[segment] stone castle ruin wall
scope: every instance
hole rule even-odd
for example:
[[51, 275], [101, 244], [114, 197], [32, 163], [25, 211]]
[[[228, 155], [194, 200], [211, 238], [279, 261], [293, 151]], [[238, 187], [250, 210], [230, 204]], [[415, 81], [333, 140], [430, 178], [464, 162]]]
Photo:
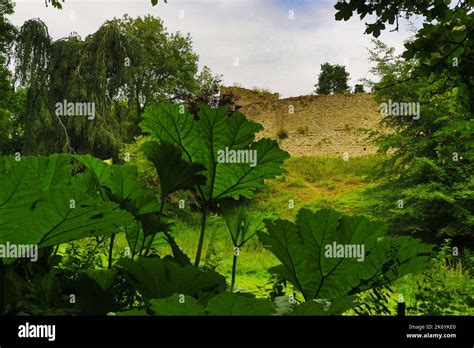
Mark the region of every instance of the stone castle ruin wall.
[[[329, 95], [311, 95], [279, 99], [278, 93], [262, 93], [238, 87], [222, 87], [220, 96], [233, 95], [235, 105], [248, 119], [262, 124], [264, 130], [257, 134], [257, 139], [264, 137], [272, 138], [278, 140], [281, 148], [287, 151], [293, 156], [322, 156], [327, 155], [342, 156], [346, 153], [351, 157], [376, 153], [376, 147], [370, 145], [367, 141], [367, 136], [361, 132], [361, 129], [376, 129], [381, 118], [378, 108], [372, 94], [368, 93]], [[284, 132], [289, 136], [284, 139], [279, 139], [278, 132]]]

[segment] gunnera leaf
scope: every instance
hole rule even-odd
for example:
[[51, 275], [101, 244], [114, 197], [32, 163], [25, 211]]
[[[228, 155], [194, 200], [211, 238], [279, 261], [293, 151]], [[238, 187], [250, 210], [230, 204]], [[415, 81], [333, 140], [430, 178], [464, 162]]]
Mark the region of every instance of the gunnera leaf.
[[81, 174], [72, 177], [73, 167], [71, 163], [71, 157], [63, 155], [54, 155], [49, 157], [24, 157], [19, 161], [5, 157], [0, 158], [0, 243], [9, 242], [13, 244], [38, 244], [42, 247], [55, 245], [66, 242], [100, 234], [109, 235], [117, 231], [124, 225], [134, 220], [131, 215], [120, 209], [118, 205], [112, 202], [103, 200], [99, 195], [91, 194], [91, 177]]
[[258, 235], [263, 244], [280, 260], [281, 265], [270, 269], [284, 279], [289, 281], [302, 293], [305, 300], [320, 299], [332, 300], [388, 283], [406, 274], [419, 271], [426, 265], [431, 247], [409, 237], [391, 238], [385, 236], [386, 226], [379, 222], [371, 221], [362, 216], [345, 216], [333, 210], [325, 209], [315, 212], [301, 208], [294, 223], [286, 220], [266, 221], [267, 232], [259, 232]]
[[181, 150], [170, 142], [163, 140], [160, 143], [153, 141], [146, 142], [141, 148], [145, 155], [155, 166], [159, 179], [161, 192], [161, 196], [165, 197], [179, 190], [187, 190], [205, 184], [206, 177], [199, 173], [206, 169], [202, 164], [190, 163], [182, 159]]
[[357, 300], [355, 296], [344, 296], [330, 302], [326, 300], [318, 300], [306, 301], [302, 303], [295, 306], [291, 312], [287, 313], [287, 315], [296, 316], [314, 316], [337, 315], [341, 315], [346, 311], [358, 305]]
[[270, 315], [275, 313], [275, 306], [271, 301], [264, 299], [259, 299], [249, 296], [245, 296], [232, 293], [222, 293], [210, 299], [207, 306], [207, 311], [209, 315], [218, 315], [222, 316], [227, 315], [239, 315], [243, 316], [264, 315]]
[[86, 166], [87, 169], [85, 173], [91, 172], [96, 181], [103, 198], [119, 204], [120, 208], [127, 211], [135, 218], [127, 224], [123, 226], [132, 254], [135, 255], [141, 248], [144, 245], [146, 236], [162, 231], [166, 226], [159, 217], [160, 205], [158, 201], [151, 190], [145, 187], [140, 180], [138, 170], [136, 166], [126, 165], [109, 165], [100, 160], [89, 155], [74, 156], [79, 162]]
[[140, 126], [144, 133], [150, 134], [161, 142], [169, 142], [181, 150], [182, 158], [191, 163], [200, 163], [206, 168], [205, 175], [207, 179], [205, 185], [200, 185], [200, 195], [208, 202], [225, 198], [253, 197], [253, 192], [258, 189], [264, 187], [264, 179], [272, 178], [285, 172], [281, 166], [284, 160], [290, 156], [280, 149], [276, 141], [268, 139], [261, 139], [255, 143], [255, 134], [262, 130], [262, 126], [254, 122], [248, 121], [242, 113], [234, 112], [229, 118], [228, 111], [225, 107], [213, 108], [200, 104], [199, 120], [195, 120], [191, 114], [182, 106], [166, 103], [162, 103], [157, 106], [151, 106], [146, 109]]
[[114, 313], [112, 314], [115, 316], [146, 316], [148, 315], [146, 311], [147, 310], [135, 309], [129, 309], [131, 310], [122, 311]]
[[199, 303], [196, 299], [190, 296], [186, 296], [182, 294], [175, 294], [165, 299], [153, 299], [149, 301], [150, 307], [154, 314], [155, 315], [168, 315], [166, 316], [179, 315], [188, 316], [205, 315], [205, 307]]
[[151, 258], [141, 257], [136, 261], [129, 259], [121, 259], [118, 264], [126, 270], [126, 277], [129, 283], [137, 289], [147, 300], [154, 299], [161, 299], [169, 297], [175, 293], [187, 295], [203, 300], [218, 293], [225, 291], [226, 287], [225, 277], [213, 271], [203, 271], [191, 265], [182, 266], [170, 260], [162, 260], [158, 258]]

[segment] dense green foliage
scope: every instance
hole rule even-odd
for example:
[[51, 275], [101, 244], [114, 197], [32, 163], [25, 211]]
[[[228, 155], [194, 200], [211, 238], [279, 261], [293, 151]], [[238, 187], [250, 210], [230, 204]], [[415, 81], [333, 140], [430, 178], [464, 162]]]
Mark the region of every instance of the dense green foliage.
[[[414, 290], [414, 297], [413, 312], [417, 314], [428, 315], [456, 315], [460, 313], [467, 315], [474, 315], [474, 283], [468, 274], [460, 260], [453, 257], [451, 243], [444, 243], [436, 258], [432, 260], [431, 267], [424, 272], [416, 281], [416, 286]], [[434, 297], [432, 295], [434, 291], [438, 295]]]
[[[377, 99], [381, 104], [389, 100], [419, 103], [419, 115], [387, 116], [381, 121], [391, 132], [371, 133], [381, 152], [393, 152], [380, 173], [382, 184], [379, 189], [383, 204], [378, 204], [376, 208], [379, 212], [390, 211], [390, 218], [393, 222], [393, 230], [404, 233], [415, 233], [428, 240], [440, 242], [445, 238], [454, 238], [455, 245], [466, 245], [472, 239], [474, 202], [472, 175], [474, 171], [472, 116], [465, 103], [465, 96], [459, 86], [444, 80], [435, 81], [422, 77], [380, 90], [377, 94]], [[376, 63], [375, 72], [383, 78], [377, 86], [389, 83], [397, 78], [410, 76], [410, 64], [393, 55], [393, 51], [378, 41], [376, 49], [372, 53], [372, 58]]]
[[[199, 203], [202, 214], [201, 223], [200, 239], [195, 264], [199, 265], [203, 246], [208, 212], [216, 207], [220, 200], [228, 198], [237, 199], [241, 197], [252, 198], [255, 190], [265, 187], [264, 179], [272, 178], [282, 173], [281, 165], [289, 154], [279, 149], [275, 140], [263, 139], [255, 142], [255, 133], [262, 129], [261, 125], [246, 120], [245, 116], [238, 112], [233, 113], [229, 118], [227, 107], [211, 108], [202, 104], [197, 121], [183, 105], [161, 104], [147, 109], [144, 115], [144, 119], [140, 125], [144, 132], [153, 136], [161, 142], [170, 142], [181, 150], [183, 158], [189, 162], [195, 162], [203, 164], [206, 169], [205, 175], [207, 179], [205, 185], [197, 185], [196, 191], [199, 196]], [[236, 158], [237, 152], [247, 156], [247, 162], [242, 162]], [[226, 158], [220, 153], [234, 153], [234, 159]], [[250, 155], [254, 156], [255, 163], [250, 162]]]
[[[273, 270], [281, 277], [291, 282], [302, 294], [306, 301], [322, 298], [332, 300], [386, 284], [399, 277], [415, 271], [425, 264], [425, 254], [431, 252], [429, 248], [409, 238], [383, 238], [386, 226], [380, 223], [372, 222], [361, 216], [345, 217], [335, 211], [327, 210], [321, 210], [315, 213], [302, 208], [297, 215], [296, 223], [280, 220], [267, 223], [267, 233], [259, 232], [259, 237], [262, 241], [278, 258], [282, 264]], [[361, 254], [364, 259], [358, 259], [355, 254], [350, 256], [337, 257], [333, 254], [328, 256], [327, 249], [334, 244], [339, 245], [347, 245], [364, 246], [364, 250]], [[339, 281], [341, 277], [345, 282]]]
[[386, 218], [392, 222], [392, 230], [401, 233], [413, 233], [431, 241], [442, 242], [444, 238], [451, 238], [456, 246], [473, 248], [474, 222], [474, 189], [472, 180], [474, 152], [474, 132], [472, 118], [474, 111], [474, 48], [473, 44], [474, 22], [472, 2], [460, 1], [450, 7], [450, 2], [439, 0], [431, 2], [422, 2], [409, 0], [393, 2], [383, 0], [366, 3], [352, 0], [338, 3], [335, 7], [338, 11], [335, 18], [347, 20], [356, 12], [363, 18], [368, 14], [377, 13], [378, 19], [373, 23], [368, 23], [366, 33], [378, 37], [387, 24], [398, 23], [399, 16], [421, 15], [425, 21], [414, 37], [405, 44], [406, 51], [399, 57], [394, 56], [394, 51], [381, 42], [376, 41], [376, 47], [370, 54], [370, 59], [376, 64], [372, 72], [380, 77], [380, 82], [373, 86], [379, 103], [391, 104], [409, 103], [416, 109], [407, 114], [384, 115], [382, 123], [389, 130], [382, 133], [371, 133], [381, 152], [391, 153], [384, 170], [380, 172], [382, 178], [381, 195], [383, 204], [377, 204], [378, 213], [391, 212]]
[[[187, 294], [185, 283], [181, 283], [192, 276], [187, 272], [195, 273], [194, 268], [190, 266], [188, 261], [187, 266], [180, 261], [178, 257], [169, 258], [169, 256], [165, 256], [166, 263], [159, 262], [156, 256], [145, 258], [157, 261], [150, 261], [150, 267], [164, 267], [160, 265], [168, 265], [177, 271], [176, 278], [165, 278], [170, 279], [171, 283], [164, 283], [156, 271], [146, 271], [146, 265], [138, 266], [144, 262], [139, 260], [136, 266], [130, 263], [130, 259], [131, 253], [120, 251], [120, 245], [115, 246], [114, 249], [118, 249], [114, 254], [118, 254], [125, 258], [125, 263], [119, 262], [114, 264], [112, 272], [105, 272], [104, 265], [96, 259], [97, 252], [107, 253], [106, 248], [98, 247], [100, 242], [103, 246], [104, 237], [111, 234], [97, 231], [100, 236], [95, 243], [93, 239], [91, 246], [98, 244], [93, 248], [80, 248], [85, 251], [81, 259], [81, 254], [78, 249], [72, 254], [59, 254], [49, 257], [46, 256], [54, 250], [47, 248], [39, 249], [45, 252], [44, 257], [44, 261], [37, 263], [35, 267], [30, 269], [34, 282], [34, 288], [32, 288], [26, 283], [19, 283], [17, 277], [17, 270], [25, 262], [21, 260], [15, 260], [13, 264], [9, 263], [1, 266], [8, 270], [3, 273], [7, 275], [7, 279], [17, 279], [14, 283], [9, 281], [5, 285], [8, 313], [12, 314], [21, 312], [26, 313], [46, 314], [50, 313], [61, 314], [73, 313], [80, 314], [105, 314], [111, 311], [120, 311], [125, 310], [124, 315], [142, 315], [146, 314], [171, 315], [189, 314], [200, 315], [207, 313], [228, 314], [232, 313], [236, 314], [251, 315], [252, 313], [259, 314], [273, 314], [275, 310], [279, 313], [285, 313], [295, 315], [336, 315], [344, 312], [351, 308], [357, 309], [359, 305], [353, 296], [349, 297], [345, 296], [332, 300], [305, 301], [302, 305], [284, 306], [284, 309], [278, 309], [282, 304], [275, 297], [275, 303], [270, 307], [271, 303], [267, 300], [260, 303], [268, 309], [257, 310], [257, 304], [252, 302], [252, 299], [247, 297], [241, 298], [238, 293], [235, 298], [226, 298], [213, 300], [215, 296], [211, 296], [212, 303], [206, 304], [207, 300], [205, 300], [208, 290], [202, 292], [193, 292], [189, 295], [185, 295], [185, 301], [180, 295]], [[336, 229], [342, 232], [344, 228], [350, 227], [352, 231], [357, 231], [351, 241], [356, 242], [358, 234], [362, 235], [371, 230], [366, 227], [373, 226], [379, 226], [379, 233], [386, 229], [382, 224], [371, 222], [359, 217], [350, 218], [346, 216], [342, 216], [342, 221], [346, 221]], [[99, 168], [103, 166], [102, 170], [94, 169], [100, 181], [107, 182], [107, 168], [114, 172], [122, 172], [124, 167], [133, 170], [133, 166], [109, 166], [100, 161], [89, 158], [79, 157], [80, 161], [84, 163], [89, 163], [88, 168]], [[303, 221], [307, 222], [311, 229], [305, 230], [308, 232], [312, 231], [316, 235], [321, 232], [316, 217], [321, 215], [337, 217], [341, 215], [332, 211], [319, 212], [315, 213], [302, 210], [300, 214], [309, 217]], [[45, 180], [47, 182], [61, 183], [61, 175], [65, 180], [69, 171], [66, 166], [61, 164], [67, 157], [63, 156], [59, 159], [54, 156], [50, 159], [56, 162], [56, 167], [64, 169], [58, 169], [54, 180], [52, 175], [48, 175], [49, 179]], [[360, 271], [371, 272], [371, 268], [370, 264], [366, 262], [360, 263], [346, 258], [341, 265], [348, 264], [343, 268], [348, 270], [352, 267], [363, 267]], [[93, 175], [87, 175], [87, 170], [74, 175], [82, 179], [77, 181], [79, 183], [84, 182], [85, 186], [93, 185], [96, 180]], [[139, 186], [139, 181], [137, 178], [128, 180], [116, 188], [123, 187], [125, 196], [127, 196], [126, 192], [131, 192], [135, 191], [130, 188]], [[395, 248], [394, 251], [402, 252], [403, 256], [409, 256], [411, 245], [415, 246], [414, 241], [406, 240], [402, 248]], [[441, 292], [446, 293], [446, 300], [451, 301], [451, 292], [446, 291], [455, 284], [447, 283], [444, 285], [438, 285], [437, 288]], [[307, 268], [298, 273], [297, 278], [306, 279], [306, 274], [310, 274], [316, 268], [309, 263]], [[345, 284], [346, 276], [342, 276], [336, 279], [338, 271], [331, 278], [333, 279], [326, 284]], [[317, 260], [318, 251], [312, 247], [312, 249], [305, 247], [308, 253], [308, 260]], [[267, 231], [272, 231], [274, 224], [293, 225], [288, 221], [268, 221]], [[237, 302], [234, 301], [242, 302], [242, 306], [247, 301], [247, 309], [238, 310], [229, 304]], [[26, 157], [18, 162], [11, 162], [13, 166], [22, 166], [31, 160]], [[402, 267], [407, 267], [411, 262], [422, 263], [423, 256], [414, 258]], [[215, 232], [222, 238], [226, 236], [224, 224], [221, 228]], [[387, 276], [393, 275], [402, 276], [404, 268], [397, 269], [401, 272], [387, 272]], [[70, 303], [68, 297], [71, 293], [76, 295], [78, 299], [76, 303]], [[382, 257], [387, 261], [391, 260], [390, 254], [393, 258], [397, 254], [382, 253]], [[442, 269], [438, 268], [428, 272], [442, 276]], [[428, 278], [420, 278], [426, 285], [428, 289], [432, 284]], [[160, 295], [157, 293], [150, 294], [147, 289], [152, 289], [152, 291], [163, 291], [165, 295]], [[157, 278], [151, 284], [150, 274], [157, 274]], [[459, 304], [451, 303], [451, 308], [460, 310]], [[356, 225], [352, 225], [350, 221], [360, 221], [358, 228], [354, 229]], [[364, 305], [370, 303], [370, 298], [363, 297]], [[41, 170], [36, 173], [50, 173], [52, 170]], [[82, 273], [83, 271], [92, 268], [98, 271]], [[151, 198], [143, 191], [145, 202]], [[134, 301], [130, 297], [130, 290], [135, 288], [133, 297]], [[149, 202], [153, 205], [153, 201], [159, 203], [159, 196]], [[387, 242], [393, 242], [397, 243], [397, 239], [388, 238]], [[186, 234], [193, 233], [192, 229], [191, 231], [181, 231], [180, 234]], [[416, 252], [422, 252], [427, 251], [421, 244], [421, 249]], [[287, 248], [287, 252], [292, 252], [294, 246]], [[417, 313], [424, 313], [422, 307], [419, 308]], [[221, 286], [217, 292], [220, 293], [225, 289]], [[462, 281], [465, 277], [458, 276], [458, 281]], [[376, 286], [376, 283], [367, 283], [368, 286]], [[128, 206], [124, 205], [120, 210], [126, 210]], [[155, 300], [152, 296], [158, 296], [154, 298], [161, 298], [164, 300]], [[231, 249], [228, 249], [228, 256], [231, 257]], [[228, 306], [233, 309], [232, 311], [224, 309]], [[424, 296], [429, 298], [430, 294], [425, 292]], [[417, 306], [422, 306], [422, 302], [416, 302]], [[464, 280], [465, 284], [460, 289], [468, 284], [468, 280]], [[331, 286], [327, 290], [332, 295]], [[19, 302], [18, 298], [24, 298], [25, 300]], [[250, 249], [243, 252], [247, 255]], [[157, 287], [152, 284], [163, 284]], [[43, 182], [39, 185], [43, 186], [47, 184]], [[336, 233], [330, 236], [336, 236], [340, 233]], [[46, 300], [40, 300], [46, 295]], [[219, 307], [215, 308], [213, 307], [219, 303]], [[182, 268], [190, 269], [185, 272]], [[133, 202], [133, 198], [126, 200]], [[280, 251], [275, 250], [278, 256]], [[393, 308], [393, 303], [388, 305]], [[70, 204], [67, 200], [64, 204]], [[8, 212], [13, 213], [12, 208]], [[21, 223], [27, 220], [23, 218]], [[299, 229], [304, 230], [303, 225]], [[160, 246], [157, 250], [163, 250]], [[332, 262], [338, 259], [328, 260]], [[179, 263], [179, 267], [173, 265]], [[381, 277], [382, 285], [384, 277]], [[345, 279], [339, 282], [337, 279]], [[161, 296], [167, 296], [171, 293], [168, 297], [164, 298]], [[243, 257], [244, 263], [247, 258]], [[123, 270], [122, 265], [127, 267]], [[35, 217], [30, 217], [26, 216], [27, 219]], [[49, 272], [52, 275], [46, 276]], [[220, 285], [224, 278], [221, 278]], [[212, 289], [206, 286], [205, 289]], [[338, 285], [334, 290], [339, 289]], [[329, 237], [327, 241], [332, 241]], [[252, 269], [256, 269], [255, 264]], [[192, 309], [187, 307], [192, 305]], [[130, 264], [132, 268], [128, 269]], [[277, 309], [271, 309], [276, 306]], [[344, 233], [339, 236], [343, 237]], [[155, 207], [159, 207], [158, 203]], [[195, 239], [197, 243], [197, 235]], [[363, 290], [363, 287], [358, 290]], [[14, 288], [11, 287], [15, 284]]]
[[[376, 12], [377, 20], [367, 24], [367, 33], [377, 37], [387, 24], [398, 22], [399, 15], [423, 15], [426, 21], [401, 58], [381, 42], [369, 53], [380, 82], [371, 85], [379, 103], [419, 102], [419, 113], [384, 118], [382, 123], [388, 131], [370, 133], [383, 155], [347, 160], [335, 158], [290, 158], [273, 139], [255, 139], [262, 126], [219, 104], [220, 75], [214, 75], [206, 66], [199, 74], [190, 36], [167, 33], [162, 21], [153, 17], [113, 19], [84, 40], [74, 35], [53, 42], [43, 21], [27, 20], [18, 33], [4, 16], [14, 11], [10, 0], [0, 4], [0, 156], [0, 186], [0, 246], [29, 244], [40, 247], [36, 262], [14, 256], [0, 258], [0, 314], [16, 315], [368, 315], [394, 315], [396, 298], [406, 298], [408, 315], [472, 314], [472, 257], [468, 249], [473, 230], [472, 141], [473, 84], [472, 9], [466, 0], [450, 6], [445, 1], [381, 0], [366, 2], [352, 0], [336, 4], [336, 19], [349, 19], [355, 11], [362, 17]], [[317, 89], [318, 94], [346, 93], [348, 74], [343, 66], [322, 64]], [[92, 119], [57, 115], [57, 101], [93, 102], [97, 116]], [[6, 66], [14, 42], [16, 89]], [[393, 234], [412, 234], [439, 245], [435, 256], [431, 246], [411, 237]], [[111, 157], [125, 161], [122, 165], [101, 159]], [[374, 182], [374, 164], [383, 163]], [[62, 1], [44, 0], [59, 9]], [[363, 85], [356, 85], [354, 93], [363, 93]]]
[[[176, 101], [190, 101], [201, 89], [205, 89], [209, 99], [213, 87], [209, 86], [208, 69], [198, 76], [197, 67], [197, 56], [192, 50], [192, 43], [189, 36], [167, 33], [161, 20], [149, 16], [134, 19], [126, 16], [107, 22], [84, 40], [74, 35], [54, 42], [50, 37], [46, 25], [39, 20], [29, 20], [23, 25], [17, 38], [15, 48], [16, 80], [27, 89], [26, 107], [29, 111], [21, 121], [25, 129], [25, 144], [23, 152], [27, 154], [46, 154], [59, 152], [89, 153], [102, 158], [116, 157], [123, 142], [131, 141], [140, 132], [137, 126], [147, 105], [163, 100]], [[95, 114], [82, 117], [66, 117], [62, 114], [58, 115], [58, 103], [64, 102], [93, 104]]]
[[[242, 247], [261, 226], [257, 219], [252, 222], [242, 209], [237, 215], [225, 209], [229, 199], [241, 197], [254, 197], [254, 189], [263, 187], [263, 178], [271, 178], [282, 172], [281, 164], [286, 155], [275, 143], [265, 139], [253, 143], [254, 132], [260, 126], [247, 120], [242, 114], [236, 113], [229, 117], [226, 109], [202, 106], [198, 122], [186, 110], [180, 114], [180, 105], [162, 104], [146, 113], [142, 126], [158, 137], [159, 141], [148, 141], [141, 147], [145, 155], [156, 167], [160, 188], [158, 197], [141, 183], [135, 165], [109, 165], [91, 156], [53, 155], [49, 157], [2, 157], [0, 164], [1, 188], [0, 205], [1, 243], [38, 244], [40, 248], [39, 262], [27, 271], [35, 282], [16, 281], [24, 260], [10, 260], [1, 262], [2, 313], [55, 314], [63, 313], [96, 314], [124, 311], [124, 315], [152, 314], [165, 315], [180, 314], [239, 315], [274, 314], [278, 304], [249, 295], [223, 293], [226, 289], [225, 278], [214, 271], [196, 267], [199, 259], [193, 265], [187, 255], [177, 244], [170, 229], [172, 219], [166, 198], [179, 190], [190, 190], [201, 195], [204, 206], [203, 222], [208, 218], [208, 209], [220, 203], [235, 247]], [[410, 238], [377, 241], [381, 234], [373, 234], [372, 224], [381, 233], [385, 226], [359, 218], [348, 218], [331, 211], [322, 211], [315, 214], [302, 210], [299, 216], [304, 217], [310, 233], [319, 233], [320, 215], [331, 217], [336, 229], [332, 235], [341, 235], [338, 241], [363, 242], [370, 249], [366, 256], [372, 261], [354, 265], [347, 261], [347, 272], [354, 273], [353, 267], [358, 268], [358, 273], [368, 275], [341, 290], [341, 279], [347, 280], [347, 274], [341, 271], [345, 266], [338, 261], [336, 267], [342, 268], [330, 276], [322, 274], [320, 286], [312, 283], [314, 267], [306, 261], [316, 260], [322, 256], [313, 246], [300, 250], [297, 241], [271, 249], [286, 267], [287, 261], [280, 255], [296, 253], [305, 260], [290, 279], [306, 300], [319, 299], [329, 302], [329, 307], [318, 302], [286, 308], [283, 312], [297, 314], [339, 314], [356, 305], [355, 298], [346, 296], [371, 287], [383, 280], [388, 282], [408, 272], [414, 272], [425, 262], [421, 254], [430, 250]], [[110, 241], [107, 270], [89, 256], [80, 275], [62, 271], [61, 263], [78, 262], [57, 255], [57, 248], [60, 244], [91, 237], [96, 238], [96, 245], [91, 252], [91, 257], [105, 240]], [[241, 163], [228, 163], [215, 160], [221, 144], [235, 149], [256, 148], [261, 157], [254, 167]], [[125, 234], [129, 250], [117, 262], [113, 257], [115, 235]], [[153, 250], [152, 243], [156, 235], [168, 243], [173, 256], [159, 256]], [[268, 220], [265, 225], [272, 237], [276, 226], [285, 222]], [[220, 136], [209, 137], [215, 140], [207, 145], [201, 134], [215, 133], [218, 128]], [[203, 240], [203, 228], [201, 224], [198, 252]], [[234, 176], [220, 174], [228, 171], [227, 165], [233, 169]], [[266, 244], [273, 245], [263, 234], [259, 234]], [[79, 299], [77, 303], [69, 298], [71, 293]], [[174, 121], [175, 127], [160, 127]], [[27, 299], [20, 302], [12, 293]], [[380, 243], [376, 249], [370, 243]], [[229, 130], [226, 137], [222, 128]], [[299, 236], [295, 233], [289, 240]], [[296, 285], [303, 281], [304, 287]], [[90, 268], [95, 263], [99, 268]], [[170, 129], [176, 129], [174, 136]]]

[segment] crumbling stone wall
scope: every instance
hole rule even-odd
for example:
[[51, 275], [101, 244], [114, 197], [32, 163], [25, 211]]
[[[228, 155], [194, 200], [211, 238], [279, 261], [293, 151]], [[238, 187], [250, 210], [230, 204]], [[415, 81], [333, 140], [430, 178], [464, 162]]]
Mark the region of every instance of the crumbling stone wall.
[[[221, 88], [221, 95], [233, 95], [237, 109], [250, 119], [263, 125], [264, 130], [258, 134], [257, 138], [266, 137], [278, 140], [281, 148], [289, 152], [292, 156], [335, 155], [342, 156], [346, 153], [351, 157], [375, 153], [376, 148], [368, 144], [366, 135], [362, 133], [360, 129], [375, 129], [381, 118], [378, 107], [374, 100], [373, 95], [368, 93], [332, 95], [315, 95], [303, 96], [280, 99], [278, 94], [265, 94], [238, 87]], [[288, 137], [284, 139], [279, 139], [278, 132], [286, 133]]]

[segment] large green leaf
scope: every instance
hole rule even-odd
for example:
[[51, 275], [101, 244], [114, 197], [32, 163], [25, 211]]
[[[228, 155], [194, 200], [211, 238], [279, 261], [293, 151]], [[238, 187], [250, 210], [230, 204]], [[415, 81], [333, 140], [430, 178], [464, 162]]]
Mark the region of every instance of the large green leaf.
[[71, 176], [72, 168], [68, 157], [55, 155], [50, 157], [24, 157], [19, 162], [3, 157], [0, 162], [0, 243], [10, 242], [16, 244], [38, 244], [43, 247], [100, 234], [109, 234], [118, 230], [121, 225], [131, 222], [131, 216], [127, 213], [120, 210], [116, 203], [105, 202], [97, 195], [91, 195], [86, 184], [86, 180], [73, 180]]
[[110, 269], [102, 270], [94, 269], [90, 269], [85, 271], [85, 274], [90, 278], [96, 282], [104, 292], [107, 291], [113, 286], [115, 278], [116, 278], [118, 271], [117, 269]]
[[191, 261], [188, 255], [181, 248], [176, 242], [172, 234], [168, 232], [165, 232], [165, 239], [168, 243], [172, 251], [173, 255], [173, 261], [177, 263], [184, 266], [185, 265], [190, 265]]
[[[305, 300], [318, 299], [334, 299], [359, 292], [391, 281], [408, 273], [419, 271], [427, 263], [427, 254], [431, 251], [430, 247], [412, 238], [394, 238], [384, 237], [386, 226], [380, 223], [371, 221], [361, 216], [348, 217], [331, 210], [324, 209], [314, 213], [306, 209], [300, 209], [295, 223], [282, 220], [266, 221], [267, 233], [259, 232], [259, 237], [264, 245], [276, 255], [282, 264], [271, 270], [293, 284], [303, 295]], [[328, 253], [333, 249], [338, 251], [341, 247], [345, 254]]]
[[[256, 132], [262, 130], [262, 126], [256, 123], [248, 121], [241, 113], [236, 112], [229, 116], [226, 108], [211, 108], [204, 105], [200, 105], [199, 120], [195, 120], [187, 110], [180, 106], [163, 103], [158, 106], [147, 108], [144, 114], [144, 119], [140, 125], [143, 131], [150, 134], [161, 141], [169, 142], [181, 149], [183, 158], [189, 162], [203, 164], [206, 169], [205, 174], [207, 178], [206, 184], [200, 186], [200, 192], [207, 202], [228, 197], [237, 198], [241, 196], [246, 197], [252, 197], [255, 190], [264, 187], [264, 179], [272, 178], [284, 172], [281, 166], [283, 162], [289, 155], [280, 149], [275, 141], [267, 139], [254, 142]], [[241, 150], [241, 162], [247, 163], [235, 163], [231, 157], [227, 158], [221, 154], [230, 153]], [[255, 162], [251, 161], [250, 155], [254, 156]]]
[[194, 120], [193, 116], [181, 105], [176, 105], [168, 103], [161, 103], [157, 106], [153, 105], [147, 107], [143, 116], [143, 120], [140, 124], [141, 129], [145, 133], [151, 134], [161, 141], [166, 141], [171, 143], [180, 148], [189, 162], [200, 162], [199, 160], [202, 150], [204, 144], [199, 133], [198, 125]]
[[138, 177], [138, 171], [135, 166], [113, 165], [110, 174], [109, 181], [103, 184], [108, 196], [110, 200], [119, 204], [121, 208], [131, 213], [135, 219], [134, 223], [128, 224], [125, 231], [130, 248], [133, 255], [139, 252], [145, 243], [146, 236], [164, 231], [167, 227], [159, 213], [161, 207], [158, 201], [154, 196], [151, 190], [144, 187]]
[[342, 315], [345, 311], [358, 305], [359, 304], [356, 300], [356, 296], [345, 296], [340, 298], [336, 299], [331, 302], [324, 300], [318, 300], [306, 301], [302, 303], [295, 306], [291, 312], [286, 314], [293, 316], [311, 316], [334, 315]]
[[57, 186], [68, 182], [72, 171], [72, 166], [68, 161], [68, 157], [61, 155], [55, 155], [48, 157], [23, 157], [18, 161], [11, 157], [0, 157], [0, 222], [3, 216], [8, 215], [11, 209], [16, 209], [20, 207], [29, 207], [42, 196], [43, 193]]
[[128, 280], [147, 300], [154, 299], [161, 299], [166, 298], [176, 293], [182, 294], [204, 299], [214, 294], [224, 291], [226, 287], [225, 278], [214, 271], [202, 271], [191, 265], [182, 266], [174, 262], [157, 258], [151, 258], [141, 257], [136, 261], [129, 259], [121, 259], [118, 264], [126, 269], [128, 276]]
[[114, 285], [116, 284], [115, 280], [119, 270], [113, 269], [101, 270], [93, 269], [84, 271], [85, 275], [71, 284], [71, 286], [76, 290], [77, 303], [82, 314], [87, 315], [105, 315], [110, 312], [115, 312], [123, 307], [115, 300], [118, 296], [118, 289]]
[[218, 199], [228, 197], [236, 198], [241, 197], [252, 198], [254, 191], [265, 187], [264, 183], [264, 179], [274, 178], [284, 172], [281, 166], [285, 159], [289, 157], [287, 153], [281, 150], [275, 140], [266, 139], [262, 139], [246, 148], [250, 151], [254, 151], [257, 155], [257, 165], [253, 167], [248, 164], [224, 163], [219, 163], [215, 164], [215, 170], [214, 187], [206, 187], [207, 198]]
[[179, 294], [175, 294], [165, 299], [153, 299], [149, 301], [150, 307], [155, 315], [183, 315], [187, 316], [200, 315], [205, 315], [205, 307], [192, 297]]
[[110, 183], [110, 178], [112, 167], [103, 161], [90, 155], [78, 155], [74, 158], [84, 165], [93, 173], [94, 173], [96, 178], [99, 185], [105, 185]]
[[270, 315], [275, 313], [275, 306], [271, 301], [264, 299], [257, 299], [253, 297], [229, 293], [222, 293], [210, 299], [207, 306], [207, 311], [209, 315], [217, 315], [221, 316], [228, 315], [239, 315], [243, 316], [260, 315]]
[[134, 309], [128, 310], [114, 313], [115, 316], [146, 316], [148, 315], [146, 311], [147, 310], [143, 310], [137, 309], [136, 308]]
[[245, 207], [240, 201], [229, 200], [220, 203], [220, 210], [230, 233], [233, 244], [236, 247], [241, 247], [257, 233], [257, 231], [263, 228], [263, 221], [250, 214]]
[[142, 147], [142, 150], [148, 159], [154, 164], [159, 178], [161, 195], [163, 197], [180, 190], [188, 190], [200, 185], [204, 185], [206, 180], [205, 176], [199, 173], [205, 170], [205, 167], [199, 164], [190, 163], [182, 159], [181, 150], [170, 142], [162, 140], [160, 143], [153, 141], [146, 142]]
[[75, 158], [85, 165], [88, 169], [93, 171], [100, 186], [105, 189], [107, 194], [112, 201], [121, 205], [122, 208], [127, 210], [135, 216], [159, 211], [160, 207], [151, 190], [147, 189], [140, 181], [138, 175], [138, 170], [136, 166], [128, 165], [109, 165], [102, 161], [89, 155], [75, 156]]
[[[8, 242], [16, 244], [37, 244], [41, 247], [56, 245], [66, 242], [96, 235], [107, 235], [118, 232], [120, 226], [132, 222], [132, 216], [118, 207], [115, 203], [102, 201], [90, 196], [79, 187], [58, 187], [46, 193], [30, 208], [18, 208], [13, 210], [0, 221], [0, 243]], [[73, 199], [75, 207], [70, 207]]]
[[154, 196], [152, 191], [144, 186], [139, 179], [138, 169], [134, 166], [124, 165], [109, 165], [100, 160], [89, 155], [75, 156], [75, 158], [87, 167], [86, 174], [91, 171], [102, 193], [103, 198], [119, 204], [121, 208], [127, 211], [133, 215], [135, 220], [123, 226], [131, 251], [133, 255], [140, 251], [145, 242], [146, 236], [165, 230], [167, 226], [162, 223], [159, 215], [160, 205], [158, 201]]

